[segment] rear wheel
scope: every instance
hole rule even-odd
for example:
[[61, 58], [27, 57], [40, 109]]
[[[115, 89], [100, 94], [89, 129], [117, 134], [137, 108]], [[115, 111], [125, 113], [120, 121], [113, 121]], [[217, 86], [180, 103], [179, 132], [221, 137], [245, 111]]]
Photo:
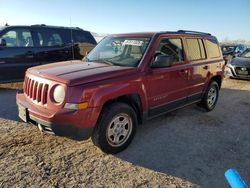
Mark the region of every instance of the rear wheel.
[[92, 137], [93, 143], [97, 146], [103, 151], [107, 153], [111, 153], [114, 154], [126, 149], [131, 142], [134, 136], [136, 130], [137, 122], [137, 117], [135, 112], [132, 107], [124, 103], [113, 103], [106, 106], [103, 110], [100, 116]]
[[202, 107], [203, 107], [208, 111], [210, 111], [214, 109], [217, 103], [219, 95], [219, 87], [217, 82], [216, 81], [212, 81], [208, 87], [206, 93], [205, 93], [201, 103]]

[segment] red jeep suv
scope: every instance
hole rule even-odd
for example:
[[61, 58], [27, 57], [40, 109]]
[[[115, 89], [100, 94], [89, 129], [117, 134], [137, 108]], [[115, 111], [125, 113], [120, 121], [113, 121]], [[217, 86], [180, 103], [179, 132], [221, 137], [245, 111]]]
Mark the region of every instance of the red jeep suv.
[[158, 116], [181, 107], [195, 103], [198, 103], [208, 111], [214, 109], [218, 99], [220, 87], [222, 82], [224, 60], [217, 39], [209, 33], [180, 30], [176, 32], [139, 33], [111, 35], [105, 38], [87, 55], [83, 61], [75, 60], [34, 67], [27, 70], [24, 83], [23, 90], [16, 95], [19, 112], [19, 117], [26, 122], [35, 124], [43, 132], [83, 139], [91, 137], [95, 145], [99, 146], [105, 153], [116, 153], [125, 149], [131, 142], [135, 134], [137, 125], [148, 119]]

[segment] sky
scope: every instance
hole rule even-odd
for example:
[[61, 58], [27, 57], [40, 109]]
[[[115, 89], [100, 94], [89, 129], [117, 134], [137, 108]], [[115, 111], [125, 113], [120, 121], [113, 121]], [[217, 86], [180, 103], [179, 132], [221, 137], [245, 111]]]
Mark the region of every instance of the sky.
[[149, 31], [173, 31], [181, 29], [202, 31], [211, 33], [216, 36], [220, 40], [246, 40], [250, 41], [250, 0], [0, 0], [0, 26], [6, 23], [10, 25], [25, 25], [40, 24], [64, 26], [70, 26], [79, 27], [83, 29], [98, 33], [119, 33]]

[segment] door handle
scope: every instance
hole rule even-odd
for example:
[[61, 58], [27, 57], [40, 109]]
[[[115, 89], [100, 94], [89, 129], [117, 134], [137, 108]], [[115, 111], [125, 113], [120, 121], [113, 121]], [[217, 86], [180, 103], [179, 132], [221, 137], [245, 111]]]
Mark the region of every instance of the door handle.
[[202, 69], [208, 70], [210, 68], [208, 67], [210, 66], [206, 65], [202, 67], [204, 68]]
[[186, 69], [182, 69], [184, 70], [180, 70], [179, 73], [180, 76], [187, 76], [188, 74], [188, 70]]
[[182, 74], [187, 74], [188, 72], [188, 70], [184, 69], [182, 70], [180, 70], [179, 73]]
[[63, 53], [69, 53], [69, 50], [61, 50], [58, 52]]
[[32, 51], [28, 51], [26, 54], [26, 57], [29, 58], [33, 58], [34, 57], [34, 53]]

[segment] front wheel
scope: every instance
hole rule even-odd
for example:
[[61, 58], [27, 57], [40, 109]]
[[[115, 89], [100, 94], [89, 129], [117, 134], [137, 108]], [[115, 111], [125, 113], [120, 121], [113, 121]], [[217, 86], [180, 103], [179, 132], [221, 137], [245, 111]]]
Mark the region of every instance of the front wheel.
[[217, 103], [219, 95], [219, 87], [217, 82], [213, 81], [212, 81], [208, 87], [206, 92], [205, 93], [201, 103], [202, 107], [203, 107], [208, 111], [210, 111], [214, 109]]
[[114, 154], [119, 152], [123, 150], [128, 147], [132, 140], [134, 136], [136, 130], [137, 122], [137, 117], [135, 112], [132, 107], [124, 103], [113, 103], [106, 106], [103, 110], [100, 116], [93, 134], [92, 139], [93, 143], [106, 153], [110, 153]]

